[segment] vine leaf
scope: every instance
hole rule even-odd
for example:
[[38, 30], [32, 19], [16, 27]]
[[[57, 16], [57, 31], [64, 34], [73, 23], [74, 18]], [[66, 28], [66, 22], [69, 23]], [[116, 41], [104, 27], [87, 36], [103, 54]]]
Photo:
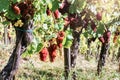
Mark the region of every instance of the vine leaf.
[[69, 12], [72, 13], [80, 12], [85, 8], [86, 4], [86, 0], [75, 0], [74, 2], [70, 7]]
[[4, 12], [8, 11], [10, 3], [10, 1], [8, 0], [0, 0], [0, 13], [3, 12]]
[[21, 16], [14, 13], [11, 7], [8, 9], [8, 11], [6, 15], [7, 18], [12, 20], [19, 19]]
[[42, 49], [44, 45], [41, 43], [40, 42], [37, 46], [36, 52], [42, 51], [40, 50]]
[[52, 11], [54, 11], [59, 8], [59, 1], [58, 0], [54, 0], [52, 3]]
[[72, 44], [73, 40], [72, 31], [71, 30], [67, 30], [66, 33], [65, 37], [62, 44], [63, 44], [65, 48], [69, 48]]

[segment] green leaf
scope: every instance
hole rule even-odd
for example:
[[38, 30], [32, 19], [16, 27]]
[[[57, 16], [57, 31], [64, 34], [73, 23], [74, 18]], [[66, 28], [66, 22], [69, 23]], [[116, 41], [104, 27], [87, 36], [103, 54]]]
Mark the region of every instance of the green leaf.
[[86, 0], [78, 0], [78, 3], [76, 4], [80, 5], [76, 8], [80, 11], [83, 10], [85, 8], [86, 4]]
[[14, 13], [11, 7], [10, 7], [6, 15], [7, 18], [13, 20], [18, 19], [22, 16], [20, 15], [18, 15]]
[[70, 48], [72, 44], [72, 41], [68, 40], [68, 42], [67, 40], [64, 46], [66, 48]]
[[11, 23], [9, 21], [5, 21], [1, 23], [4, 25], [9, 25]]
[[36, 52], [42, 51], [40, 50], [45, 46], [41, 43], [40, 42], [37, 46]]
[[20, 2], [22, 0], [11, 0], [13, 3]]
[[54, 27], [55, 29], [59, 30], [59, 28], [58, 24], [55, 24]]
[[118, 43], [119, 45], [120, 43], [120, 36], [119, 36], [117, 41]]
[[3, 12], [4, 12], [8, 11], [10, 4], [10, 0], [0, 0], [0, 13]]
[[45, 39], [48, 40], [53, 39], [51, 38], [56, 38], [57, 37], [56, 33], [52, 33], [51, 35], [45, 35]]
[[65, 40], [64, 38], [62, 45], [63, 44], [65, 48], [69, 48], [72, 44], [73, 40], [72, 31], [73, 30], [70, 29], [66, 30]]
[[64, 26], [64, 25], [60, 23], [61, 24], [56, 24], [55, 23], [54, 28], [58, 30], [63, 30]]
[[73, 0], [72, 5], [70, 7], [69, 12], [73, 14], [73, 13], [80, 12], [85, 8], [86, 4], [86, 0]]
[[97, 28], [97, 29], [96, 33], [97, 37], [101, 37], [99, 36], [103, 34], [105, 29], [104, 28], [104, 24], [100, 23]]
[[87, 31], [82, 34], [87, 38], [88, 38], [88, 32]]
[[70, 34], [71, 35], [67, 35], [67, 39], [69, 40], [73, 39], [73, 36]]
[[53, 12], [57, 9], [59, 8], [59, 1], [58, 0], [54, 0], [53, 2], [52, 0], [52, 10]]

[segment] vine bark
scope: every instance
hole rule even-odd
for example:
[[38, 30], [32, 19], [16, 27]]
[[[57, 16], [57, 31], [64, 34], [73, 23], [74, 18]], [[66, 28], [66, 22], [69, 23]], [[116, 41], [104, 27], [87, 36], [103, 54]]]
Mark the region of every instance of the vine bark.
[[101, 50], [99, 59], [97, 68], [98, 76], [102, 70], [102, 68], [105, 64], [106, 55], [108, 52], [109, 47], [109, 43], [103, 43], [101, 47]]
[[3, 69], [0, 74], [0, 80], [15, 80], [15, 75], [17, 71], [19, 66], [22, 53], [25, 51], [27, 46], [31, 43], [33, 36], [32, 32], [29, 31], [33, 29], [33, 21], [31, 20], [26, 20], [25, 22], [24, 20], [24, 25], [21, 27], [19, 27], [15, 28], [16, 34], [16, 45], [9, 59], [7, 64]]

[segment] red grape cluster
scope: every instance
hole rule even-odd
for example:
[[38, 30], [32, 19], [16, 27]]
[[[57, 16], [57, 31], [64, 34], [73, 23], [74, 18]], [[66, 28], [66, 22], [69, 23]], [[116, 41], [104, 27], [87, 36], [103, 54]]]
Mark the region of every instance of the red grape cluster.
[[[50, 46], [46, 48], [44, 48], [39, 52], [40, 58], [40, 60], [45, 61], [46, 61], [47, 57], [48, 53], [49, 54], [50, 62], [54, 62], [55, 58], [57, 55], [57, 47], [62, 48], [62, 44], [65, 34], [65, 32], [63, 31], [59, 31], [57, 35], [57, 38], [52, 38], [54, 39], [49, 40]], [[57, 45], [56, 43], [57, 41]]]
[[97, 12], [96, 17], [96, 19], [100, 21], [101, 19], [102, 21], [102, 13], [101, 12]]
[[48, 8], [47, 7], [46, 13], [49, 17], [51, 14], [51, 10]]
[[[90, 21], [91, 27], [91, 28], [95, 33], [97, 30], [97, 28], [95, 22], [93, 20], [86, 18], [84, 18], [83, 23], [84, 25], [82, 26], [86, 29]], [[96, 17], [96, 18], [98, 21], [102, 20], [102, 13], [101, 12], [97, 12]], [[84, 10], [84, 15], [86, 13]]]
[[[55, 18], [56, 19], [60, 18], [60, 13], [58, 9], [54, 11], [53, 14]], [[52, 12], [48, 7], [46, 11], [47, 16], [50, 16]]]
[[94, 21], [91, 21], [91, 27], [94, 32], [98, 31], [97, 30], [97, 29], [96, 25]]
[[70, 21], [68, 17], [67, 17], [65, 18], [64, 19], [65, 22], [64, 27], [67, 27], [70, 23]]
[[39, 52], [40, 58], [41, 61], [46, 61], [48, 53], [49, 53], [47, 48], [44, 48]]
[[16, 4], [15, 3], [12, 7], [13, 10], [15, 14], [19, 15], [21, 12], [21, 11], [18, 5]]
[[50, 61], [53, 62], [54, 62], [55, 58], [57, 55], [56, 51], [57, 49], [57, 44], [50, 44], [50, 46], [46, 48], [47, 47], [43, 48], [39, 53], [41, 62], [42, 61], [46, 61], [48, 54], [49, 54]]
[[12, 8], [16, 15], [17, 13], [17, 15], [21, 14], [24, 19], [26, 17], [26, 15], [30, 15], [32, 18], [34, 14], [34, 7], [31, 0], [26, 0], [26, 1], [18, 3], [13, 4], [12, 7]]
[[65, 31], [68, 27], [69, 24], [71, 29], [75, 29], [81, 26], [82, 26], [82, 24], [81, 17], [76, 14], [69, 14], [68, 17], [64, 18], [65, 23], [64, 24], [64, 29]]
[[[55, 18], [56, 19], [60, 18], [60, 12], [62, 14], [69, 13], [70, 2], [69, 4], [67, 0], [64, 0], [61, 5], [60, 8], [54, 11], [53, 14]], [[47, 7], [46, 13], [49, 17], [52, 12], [52, 11], [48, 8]]]
[[104, 32], [103, 36], [102, 36], [97, 39], [101, 40], [99, 41], [103, 43], [108, 43], [110, 40], [111, 32], [108, 30]]
[[55, 19], [61, 18], [60, 17], [60, 13], [58, 9], [54, 11], [54, 15]]
[[50, 60], [52, 62], [54, 62], [55, 58], [57, 54], [56, 53], [57, 48], [57, 44], [53, 44], [48, 47], [48, 48]]
[[62, 44], [65, 34], [65, 32], [64, 31], [60, 31], [60, 33], [59, 31], [56, 39], [57, 43], [57, 44], [59, 48], [62, 48]]

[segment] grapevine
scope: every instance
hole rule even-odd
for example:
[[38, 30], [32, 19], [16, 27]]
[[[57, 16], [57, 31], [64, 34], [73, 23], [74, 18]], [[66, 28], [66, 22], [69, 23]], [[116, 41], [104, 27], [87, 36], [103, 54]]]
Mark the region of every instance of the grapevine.
[[[95, 0], [8, 0], [1, 0], [0, 3], [0, 19], [4, 26], [8, 26], [3, 29], [6, 30], [12, 28], [15, 30], [10, 32], [4, 32], [3, 34], [2, 30], [0, 30], [0, 34], [2, 34], [8, 38], [9, 38], [10, 44], [12, 41], [11, 32], [16, 34], [15, 45], [13, 51], [6, 65], [2, 70], [0, 73], [0, 79], [3, 80], [15, 80], [16, 73], [18, 70], [20, 62], [20, 59], [23, 57], [30, 56], [36, 53], [39, 55], [38, 57], [41, 61], [46, 62], [50, 61], [51, 62], [55, 62], [56, 58], [62, 51], [63, 50], [64, 51], [65, 75], [65, 79], [68, 79], [69, 75], [73, 75], [72, 76], [73, 80], [77, 80], [77, 75], [75, 70], [76, 64], [77, 56], [83, 52], [86, 53], [88, 58], [91, 53], [92, 55], [91, 44], [97, 42], [97, 49], [101, 48], [100, 53], [98, 52], [95, 53], [100, 56], [99, 57], [97, 68], [97, 74], [99, 75], [102, 70], [103, 67], [105, 66], [106, 56], [107, 55], [111, 45], [115, 45], [115, 46], [120, 44], [119, 38], [120, 32], [120, 17], [119, 10], [120, 1], [114, 0], [116, 1], [101, 0], [103, 1]], [[86, 44], [82, 45], [84, 41], [85, 43]], [[70, 74], [71, 72], [73, 70], [72, 74]], [[85, 49], [82, 48], [85, 46]], [[113, 5], [113, 6], [109, 6], [109, 5]], [[113, 8], [114, 5], [115, 9]], [[84, 51], [81, 50], [83, 49]]]

